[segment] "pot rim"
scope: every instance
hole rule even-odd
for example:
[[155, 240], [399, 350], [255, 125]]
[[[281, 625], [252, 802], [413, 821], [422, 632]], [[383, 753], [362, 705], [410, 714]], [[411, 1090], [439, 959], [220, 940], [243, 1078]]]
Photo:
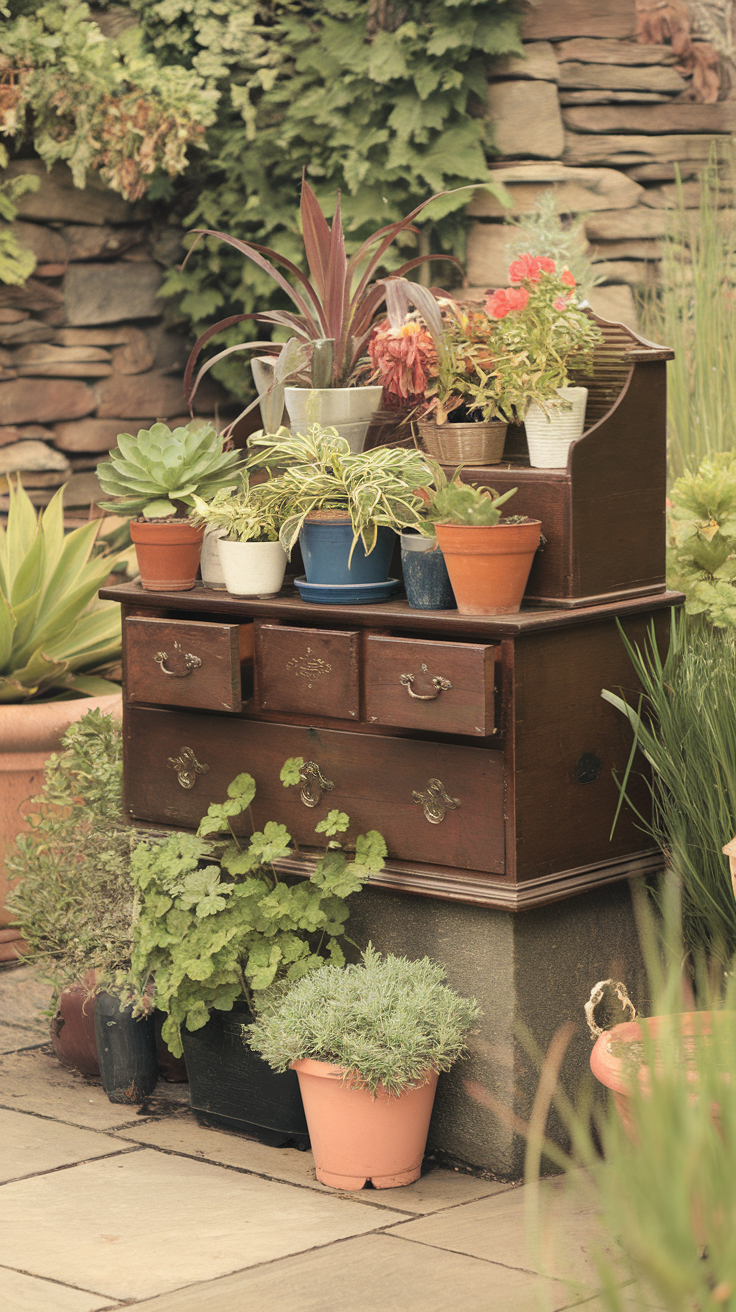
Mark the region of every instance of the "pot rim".
[[382, 395], [383, 389], [382, 385], [367, 384], [357, 384], [352, 386], [337, 388], [316, 388], [309, 386], [302, 386], [291, 384], [285, 387], [285, 393], [293, 392], [318, 394], [329, 393], [334, 395], [352, 393], [359, 391], [366, 393], [370, 391], [376, 392]]
[[[342, 1080], [347, 1073], [346, 1068], [336, 1064], [312, 1058], [301, 1058], [293, 1061], [288, 1068], [299, 1073], [323, 1078], [338, 1079]], [[415, 1083], [402, 1092], [408, 1093], [437, 1081], [438, 1077], [438, 1072], [432, 1068], [427, 1068], [422, 1076], [418, 1077]], [[364, 1091], [363, 1086], [351, 1084], [345, 1080], [345, 1088]], [[386, 1093], [383, 1085], [379, 1084], [376, 1091], [381, 1094]]]
[[[61, 701], [27, 702], [7, 703], [0, 705], [0, 755], [12, 756], [18, 753], [41, 752], [48, 754], [59, 749], [61, 736], [88, 710], [99, 709], [104, 713], [122, 715], [122, 692], [106, 694], [95, 698], [80, 696]], [[83, 702], [86, 709], [77, 712]], [[70, 708], [74, 708], [74, 713], [69, 715]]]

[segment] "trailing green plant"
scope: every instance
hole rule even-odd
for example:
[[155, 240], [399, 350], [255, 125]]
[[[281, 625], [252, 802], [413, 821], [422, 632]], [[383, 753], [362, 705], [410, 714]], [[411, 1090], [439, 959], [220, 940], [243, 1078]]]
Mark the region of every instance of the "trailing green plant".
[[686, 596], [685, 609], [688, 614], [701, 615], [717, 628], [736, 627], [736, 453], [732, 450], [705, 457], [696, 471], [687, 471], [672, 485], [669, 523], [668, 581], [672, 587], [683, 590]]
[[0, 528], [0, 703], [46, 700], [79, 695], [96, 696], [119, 691], [119, 685], [104, 677], [119, 661], [121, 652], [121, 625], [119, 604], [97, 600], [97, 593], [119, 557], [108, 553], [93, 555], [100, 521], [91, 521], [65, 536], [63, 522], [63, 488], [57, 491], [46, 509], [38, 516], [18, 478], [16, 486], [9, 478], [10, 504], [6, 529]]
[[668, 455], [670, 478], [675, 479], [698, 466], [705, 457], [734, 448], [732, 417], [736, 406], [736, 324], [733, 307], [736, 288], [736, 229], [728, 216], [736, 183], [736, 154], [731, 146], [713, 144], [702, 174], [699, 209], [688, 209], [678, 172], [676, 204], [670, 216], [663, 252], [660, 284], [643, 297], [643, 329], [649, 338], [675, 348], [675, 359], [668, 363]]
[[431, 482], [431, 470], [425, 458], [417, 450], [383, 447], [358, 453], [351, 452], [348, 442], [333, 429], [312, 424], [306, 434], [290, 435], [286, 429], [274, 435], [256, 435], [249, 439], [248, 467], [283, 469], [262, 486], [264, 503], [274, 502], [284, 507], [286, 517], [280, 532], [281, 543], [290, 556], [307, 516], [316, 511], [335, 509], [349, 513], [354, 535], [350, 556], [360, 538], [368, 555], [376, 544], [379, 527], [386, 526], [400, 532], [401, 528], [419, 526], [425, 503], [417, 491]]
[[296, 983], [276, 1007], [269, 1009], [243, 1030], [250, 1047], [261, 1054], [276, 1071], [286, 1071], [294, 1060], [309, 1058], [343, 1067], [343, 1081], [375, 1093], [380, 1086], [395, 1097], [424, 1080], [429, 1072], [447, 1071], [466, 1051], [466, 1035], [481, 1014], [477, 1002], [459, 995], [445, 983], [445, 970], [427, 957], [414, 961], [388, 954], [384, 958], [369, 945], [359, 963], [340, 968], [329, 965]]
[[712, 629], [702, 621], [672, 612], [669, 649], [664, 661], [660, 655], [653, 625], [642, 648], [623, 638], [643, 693], [634, 706], [617, 693], [606, 689], [601, 695], [627, 717], [634, 733], [631, 756], [620, 788], [623, 802], [636, 748], [640, 749], [651, 769], [652, 820], [636, 813], [641, 824], [663, 850], [668, 867], [681, 885], [683, 932], [687, 952], [729, 961], [736, 948], [736, 908], [727, 859], [720, 850], [736, 831], [736, 632], [732, 629]]
[[518, 489], [513, 488], [500, 495], [492, 488], [480, 487], [460, 481], [458, 469], [452, 480], [437, 488], [431, 498], [425, 513], [427, 523], [432, 526], [438, 523], [488, 527], [498, 524], [502, 517], [501, 506], [513, 496]]
[[561, 268], [568, 268], [575, 279], [580, 299], [586, 299], [593, 287], [603, 281], [602, 275], [597, 273], [590, 254], [585, 228], [586, 215], [578, 214], [573, 218], [563, 219], [560, 214], [554, 189], [550, 187], [542, 190], [531, 211], [518, 217], [506, 216], [504, 221], [509, 227], [509, 239], [504, 250], [510, 263], [525, 253], [538, 257], [549, 257]]
[[[62, 750], [47, 759], [42, 792], [33, 798], [27, 817], [31, 831], [18, 836], [15, 847], [4, 856], [7, 875], [17, 881], [6, 902], [29, 948], [27, 958], [41, 978], [50, 981], [57, 996], [65, 987], [87, 980], [90, 989], [116, 989], [120, 975], [129, 971], [132, 942], [133, 886], [130, 873], [131, 850], [135, 832], [124, 821], [122, 810], [122, 734], [119, 721], [95, 708], [69, 728], [62, 739]], [[96, 985], [88, 977], [91, 970], [97, 973]]]
[[104, 37], [88, 5], [77, 0], [53, 0], [33, 6], [10, 2], [0, 10], [7, 20], [3, 29], [2, 92], [0, 99], [0, 130], [9, 137], [28, 138], [47, 167], [60, 160], [69, 164], [76, 186], [84, 187], [88, 171], [97, 171], [108, 185], [133, 201], [143, 196], [156, 172], [171, 179], [185, 170], [189, 146], [204, 146], [205, 129], [214, 122], [219, 94], [200, 74], [176, 61], [164, 63], [144, 49], [142, 29], [130, 26], [116, 40]]
[[[206, 1024], [211, 1009], [230, 1011], [236, 999], [245, 999], [252, 1008], [258, 997], [280, 981], [292, 982], [324, 965], [325, 955], [340, 967], [345, 960], [340, 942], [349, 912], [345, 899], [360, 889], [366, 877], [382, 868], [386, 855], [386, 843], [375, 829], [358, 836], [350, 848], [336, 837], [349, 831], [348, 815], [333, 809], [314, 828], [327, 842], [308, 879], [291, 880], [278, 872], [278, 863], [293, 858], [297, 850], [285, 826], [271, 820], [245, 840], [238, 832], [256, 794], [255, 779], [243, 772], [230, 784], [224, 803], [210, 806], [195, 835], [178, 833], [155, 843], [141, 843], [133, 853], [132, 874], [138, 897], [132, 961], [141, 1000], [151, 980], [155, 985], [156, 1007], [168, 1014], [161, 1033], [174, 1055], [181, 1055], [181, 1025], [193, 1032]], [[285, 788], [301, 784], [302, 757], [286, 760], [280, 776]], [[145, 999], [138, 1004], [139, 1012], [146, 1009]]]
[[[36, 257], [31, 251], [22, 247], [11, 226], [18, 213], [17, 201], [24, 193], [37, 190], [40, 181], [37, 177], [27, 174], [0, 180], [0, 282], [5, 284], [22, 285], [32, 273], [36, 264]], [[0, 142], [0, 170], [8, 167], [8, 154], [6, 149]]]
[[223, 434], [218, 435], [212, 425], [194, 421], [171, 431], [165, 423], [156, 423], [148, 430], [139, 430], [138, 435], [119, 434], [117, 446], [110, 452], [110, 460], [98, 466], [97, 471], [103, 491], [116, 499], [101, 506], [115, 513], [154, 519], [166, 518], [176, 514], [183, 507], [192, 507], [195, 492], [205, 499], [220, 489], [233, 487], [243, 462], [238, 450], [223, 451]]
[[237, 542], [276, 542], [287, 512], [286, 504], [280, 506], [277, 500], [264, 495], [265, 484], [250, 486], [247, 471], [240, 474], [240, 486], [235, 489], [219, 489], [209, 502], [193, 493], [192, 499], [196, 510], [191, 519], [195, 525], [203, 523], [209, 527], [223, 529], [226, 540]]

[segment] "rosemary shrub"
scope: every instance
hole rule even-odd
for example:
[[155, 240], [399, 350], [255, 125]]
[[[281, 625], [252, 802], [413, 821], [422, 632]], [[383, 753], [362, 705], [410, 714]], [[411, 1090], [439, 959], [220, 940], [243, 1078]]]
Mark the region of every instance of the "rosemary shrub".
[[259, 1052], [277, 1072], [287, 1070], [293, 1061], [306, 1057], [343, 1067], [345, 1081], [375, 1093], [379, 1086], [395, 1097], [423, 1080], [429, 1071], [445, 1072], [466, 1050], [466, 1035], [481, 1013], [475, 1000], [463, 998], [444, 983], [444, 968], [427, 958], [416, 961], [390, 955], [383, 957], [369, 945], [360, 963], [344, 967], [328, 966], [305, 977], [290, 989], [279, 1005], [263, 1013], [253, 1025], [244, 1027], [244, 1036], [252, 1049]]

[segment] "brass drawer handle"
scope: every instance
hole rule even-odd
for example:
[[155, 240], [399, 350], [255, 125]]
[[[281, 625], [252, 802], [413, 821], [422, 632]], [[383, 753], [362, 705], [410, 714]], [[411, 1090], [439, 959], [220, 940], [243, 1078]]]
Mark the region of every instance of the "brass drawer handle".
[[[194, 669], [201, 667], [203, 661], [199, 657], [190, 653], [185, 653], [183, 657], [185, 668], [179, 671], [166, 668], [165, 663], [168, 659], [168, 653], [165, 651], [158, 651], [153, 658], [155, 663], [159, 665], [162, 673], [170, 677], [181, 678], [187, 677]], [[178, 642], [174, 642], [174, 650], [182, 651]]]
[[318, 764], [310, 760], [300, 767], [299, 776], [302, 783], [301, 794], [301, 800], [304, 805], [310, 808], [317, 806], [321, 800], [323, 791], [332, 791], [335, 786], [334, 782], [330, 781], [324, 777]]
[[447, 810], [454, 810], [459, 808], [461, 804], [459, 799], [449, 797], [441, 781], [436, 778], [428, 780], [426, 792], [413, 791], [412, 795], [414, 802], [422, 806], [425, 817], [429, 823], [440, 824], [444, 819]]
[[180, 786], [185, 789], [191, 789], [195, 784], [197, 774], [204, 774], [208, 772], [209, 766], [198, 762], [192, 749], [188, 747], [182, 747], [180, 756], [168, 758], [167, 765], [176, 771]]
[[448, 680], [440, 676], [433, 677], [431, 681], [435, 691], [434, 693], [424, 694], [418, 694], [414, 692], [411, 686], [414, 680], [414, 675], [410, 673], [400, 675], [399, 682], [406, 687], [410, 697], [420, 700], [433, 700], [437, 698], [442, 691], [450, 690], [453, 684]]

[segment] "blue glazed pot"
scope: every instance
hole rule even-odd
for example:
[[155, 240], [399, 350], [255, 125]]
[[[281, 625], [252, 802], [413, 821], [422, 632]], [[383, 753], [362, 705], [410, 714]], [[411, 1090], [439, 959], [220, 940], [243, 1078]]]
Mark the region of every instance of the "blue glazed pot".
[[409, 607], [416, 609], [436, 610], [457, 609], [456, 602], [443, 555], [439, 548], [431, 551], [432, 541], [417, 534], [401, 533], [401, 556], [405, 590]]
[[387, 581], [396, 535], [392, 529], [385, 527], [378, 528], [378, 539], [372, 552], [366, 556], [361, 539], [356, 545], [349, 570], [348, 563], [353, 536], [351, 522], [322, 520], [304, 522], [299, 538], [307, 582], [317, 584], [363, 584]]

